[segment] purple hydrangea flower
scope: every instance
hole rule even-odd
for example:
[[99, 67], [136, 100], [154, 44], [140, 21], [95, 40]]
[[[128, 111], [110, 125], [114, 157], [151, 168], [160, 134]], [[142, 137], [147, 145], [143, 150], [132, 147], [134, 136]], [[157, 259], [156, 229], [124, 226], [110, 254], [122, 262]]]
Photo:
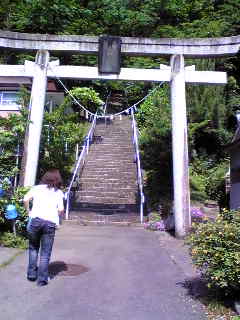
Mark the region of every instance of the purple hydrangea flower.
[[199, 208], [194, 207], [192, 208], [191, 209], [191, 216], [194, 218], [202, 218], [204, 216], [203, 213]]

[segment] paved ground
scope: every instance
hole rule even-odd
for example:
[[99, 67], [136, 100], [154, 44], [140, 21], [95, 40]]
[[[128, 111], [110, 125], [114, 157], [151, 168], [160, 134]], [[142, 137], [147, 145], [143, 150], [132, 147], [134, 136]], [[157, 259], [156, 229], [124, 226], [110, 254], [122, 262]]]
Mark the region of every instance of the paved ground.
[[[0, 269], [0, 310], [1, 320], [108, 320], [199, 320], [206, 319], [203, 308], [197, 300], [193, 300], [184, 286], [185, 280], [195, 276], [186, 251], [181, 242], [162, 232], [152, 232], [135, 227], [86, 226], [82, 227], [77, 225], [65, 223], [57, 233], [50, 269], [53, 277], [48, 286], [39, 288], [35, 283], [28, 282], [25, 277], [27, 255], [26, 251], [16, 257], [14, 261], [7, 266]], [[0, 254], [3, 258], [3, 251], [0, 247]]]

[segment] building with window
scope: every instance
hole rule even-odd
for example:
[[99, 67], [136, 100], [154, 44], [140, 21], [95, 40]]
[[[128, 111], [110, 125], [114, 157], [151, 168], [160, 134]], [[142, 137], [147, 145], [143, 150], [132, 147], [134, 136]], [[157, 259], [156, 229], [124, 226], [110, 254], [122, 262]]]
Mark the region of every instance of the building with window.
[[[22, 86], [29, 90], [29, 94], [31, 91], [32, 80], [30, 78], [22, 77], [0, 77], [0, 116], [5, 117], [12, 113], [18, 113], [21, 107], [19, 103], [19, 91]], [[62, 103], [64, 98], [64, 92], [58, 89], [54, 81], [49, 79], [47, 86], [46, 99], [46, 110], [50, 112], [54, 109], [53, 108]]]

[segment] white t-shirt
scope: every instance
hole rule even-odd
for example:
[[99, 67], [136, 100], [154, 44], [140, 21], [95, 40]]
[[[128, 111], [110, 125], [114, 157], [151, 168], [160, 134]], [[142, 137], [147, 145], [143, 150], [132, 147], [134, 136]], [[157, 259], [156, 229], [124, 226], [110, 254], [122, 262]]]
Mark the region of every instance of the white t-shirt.
[[56, 192], [54, 188], [48, 188], [47, 185], [37, 185], [32, 187], [24, 197], [24, 201], [28, 201], [33, 199], [33, 205], [29, 215], [30, 218], [34, 218], [38, 217], [42, 219], [50, 221], [58, 225], [59, 223], [59, 212], [64, 210], [63, 200], [64, 196], [63, 192], [60, 190], [56, 190]]

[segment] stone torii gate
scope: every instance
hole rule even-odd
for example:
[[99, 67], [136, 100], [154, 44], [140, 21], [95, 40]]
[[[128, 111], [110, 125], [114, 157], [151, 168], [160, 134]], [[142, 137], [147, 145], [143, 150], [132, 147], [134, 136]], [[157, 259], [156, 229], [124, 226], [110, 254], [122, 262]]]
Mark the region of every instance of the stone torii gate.
[[0, 65], [0, 77], [12, 76], [19, 77], [28, 77], [32, 78], [31, 106], [29, 132], [29, 137], [27, 145], [26, 169], [24, 185], [29, 187], [35, 183], [38, 159], [40, 139], [44, 107], [47, 78], [52, 77], [79, 79], [129, 80], [136, 81], [154, 81], [158, 82], [165, 81], [170, 82], [171, 89], [172, 123], [173, 164], [174, 182], [174, 207], [176, 236], [181, 237], [185, 236], [191, 224], [190, 208], [188, 164], [187, 119], [186, 112], [185, 83], [211, 84], [223, 84], [227, 82], [226, 72], [202, 71], [195, 71], [194, 67], [185, 67], [184, 57], [197, 58], [219, 57], [237, 54], [240, 46], [240, 36], [222, 38], [190, 39], [167, 39], [121, 38], [122, 44], [121, 54], [125, 55], [156, 56], [170, 56], [170, 67], [162, 66], [159, 70], [153, 69], [144, 69], [122, 68], [118, 75], [112, 74], [104, 75], [98, 73], [98, 69], [94, 67], [68, 66], [60, 66], [58, 61], [49, 62], [49, 51], [55, 54], [61, 52], [68, 52], [82, 54], [98, 54], [99, 37], [40, 35], [0, 31], [0, 48], [20, 50], [38, 51], [34, 62], [25, 61], [25, 65]]

